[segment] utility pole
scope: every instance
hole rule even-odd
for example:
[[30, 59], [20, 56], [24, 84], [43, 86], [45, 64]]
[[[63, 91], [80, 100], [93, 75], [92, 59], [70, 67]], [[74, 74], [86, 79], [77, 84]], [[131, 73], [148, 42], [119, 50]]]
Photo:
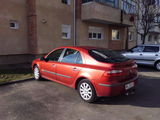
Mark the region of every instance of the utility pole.
[[76, 0], [72, 0], [74, 1], [73, 10], [73, 22], [74, 26], [73, 24], [74, 28], [73, 27], [74, 31], [74, 38], [73, 36], [74, 43], [73, 41], [75, 47], [77, 44], [77, 23], [76, 18], [77, 20], [76, 15], [76, 11], [77, 13], [76, 8], [76, 4], [77, 6]]

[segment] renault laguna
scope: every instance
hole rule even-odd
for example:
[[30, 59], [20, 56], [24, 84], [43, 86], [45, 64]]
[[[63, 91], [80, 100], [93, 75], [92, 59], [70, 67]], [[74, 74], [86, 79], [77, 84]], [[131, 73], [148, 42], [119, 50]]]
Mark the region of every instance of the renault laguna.
[[134, 60], [131, 60], [125, 57], [119, 53], [114, 51], [103, 48], [90, 47], [74, 46], [69, 46], [67, 47], [60, 47], [55, 49], [45, 56], [35, 60], [32, 63], [32, 67], [34, 72], [34, 76], [36, 80], [40, 80], [43, 78], [51, 80], [70, 87], [76, 89], [83, 100], [87, 102], [93, 102], [95, 101], [97, 97], [105, 97], [121, 95], [121, 94], [128, 93], [134, 90], [137, 83], [138, 78], [137, 71], [137, 66]]

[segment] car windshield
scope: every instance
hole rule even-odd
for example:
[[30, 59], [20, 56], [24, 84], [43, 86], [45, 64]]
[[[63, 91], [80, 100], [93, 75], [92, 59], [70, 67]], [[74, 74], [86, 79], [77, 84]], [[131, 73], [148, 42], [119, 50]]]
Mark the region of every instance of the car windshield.
[[129, 59], [125, 57], [119, 52], [114, 51], [106, 49], [93, 49], [89, 50], [89, 53], [92, 57], [98, 61], [108, 63], [112, 63], [121, 62], [129, 60]]

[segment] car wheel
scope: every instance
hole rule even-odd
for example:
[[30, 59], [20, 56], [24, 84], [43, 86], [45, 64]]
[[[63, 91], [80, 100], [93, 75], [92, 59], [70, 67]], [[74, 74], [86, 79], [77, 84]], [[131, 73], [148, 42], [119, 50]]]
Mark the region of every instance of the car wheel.
[[41, 78], [40, 71], [37, 65], [34, 67], [34, 76], [35, 80], [40, 80]]
[[85, 79], [85, 80], [80, 81], [78, 85], [78, 92], [81, 98], [85, 101], [90, 103], [95, 101], [97, 97], [96, 94], [95, 90], [93, 86], [89, 81]]
[[155, 68], [159, 71], [160, 71], [160, 61], [157, 61], [155, 64]]

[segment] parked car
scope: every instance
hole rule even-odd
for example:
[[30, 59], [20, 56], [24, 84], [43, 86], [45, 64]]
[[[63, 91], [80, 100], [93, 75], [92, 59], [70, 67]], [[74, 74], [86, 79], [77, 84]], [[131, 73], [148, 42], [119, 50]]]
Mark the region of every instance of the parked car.
[[149, 65], [154, 67], [158, 70], [160, 71], [160, 45], [138, 45], [124, 53], [123, 54], [124, 56], [128, 58], [133, 59], [135, 60], [137, 64]]
[[124, 57], [124, 56], [113, 51], [101, 48], [91, 47], [59, 47], [50, 52], [49, 54], [44, 57], [37, 59], [33, 61], [32, 66], [34, 72], [34, 76], [36, 80], [40, 80], [42, 78], [50, 79], [51, 80], [62, 84], [73, 88], [77, 90], [80, 96], [84, 101], [89, 102], [94, 102], [97, 97], [108, 96], [116, 96], [124, 93], [128, 93], [134, 89], [136, 85], [138, 77], [137, 74], [137, 66], [134, 60], [130, 60], [130, 59]]

